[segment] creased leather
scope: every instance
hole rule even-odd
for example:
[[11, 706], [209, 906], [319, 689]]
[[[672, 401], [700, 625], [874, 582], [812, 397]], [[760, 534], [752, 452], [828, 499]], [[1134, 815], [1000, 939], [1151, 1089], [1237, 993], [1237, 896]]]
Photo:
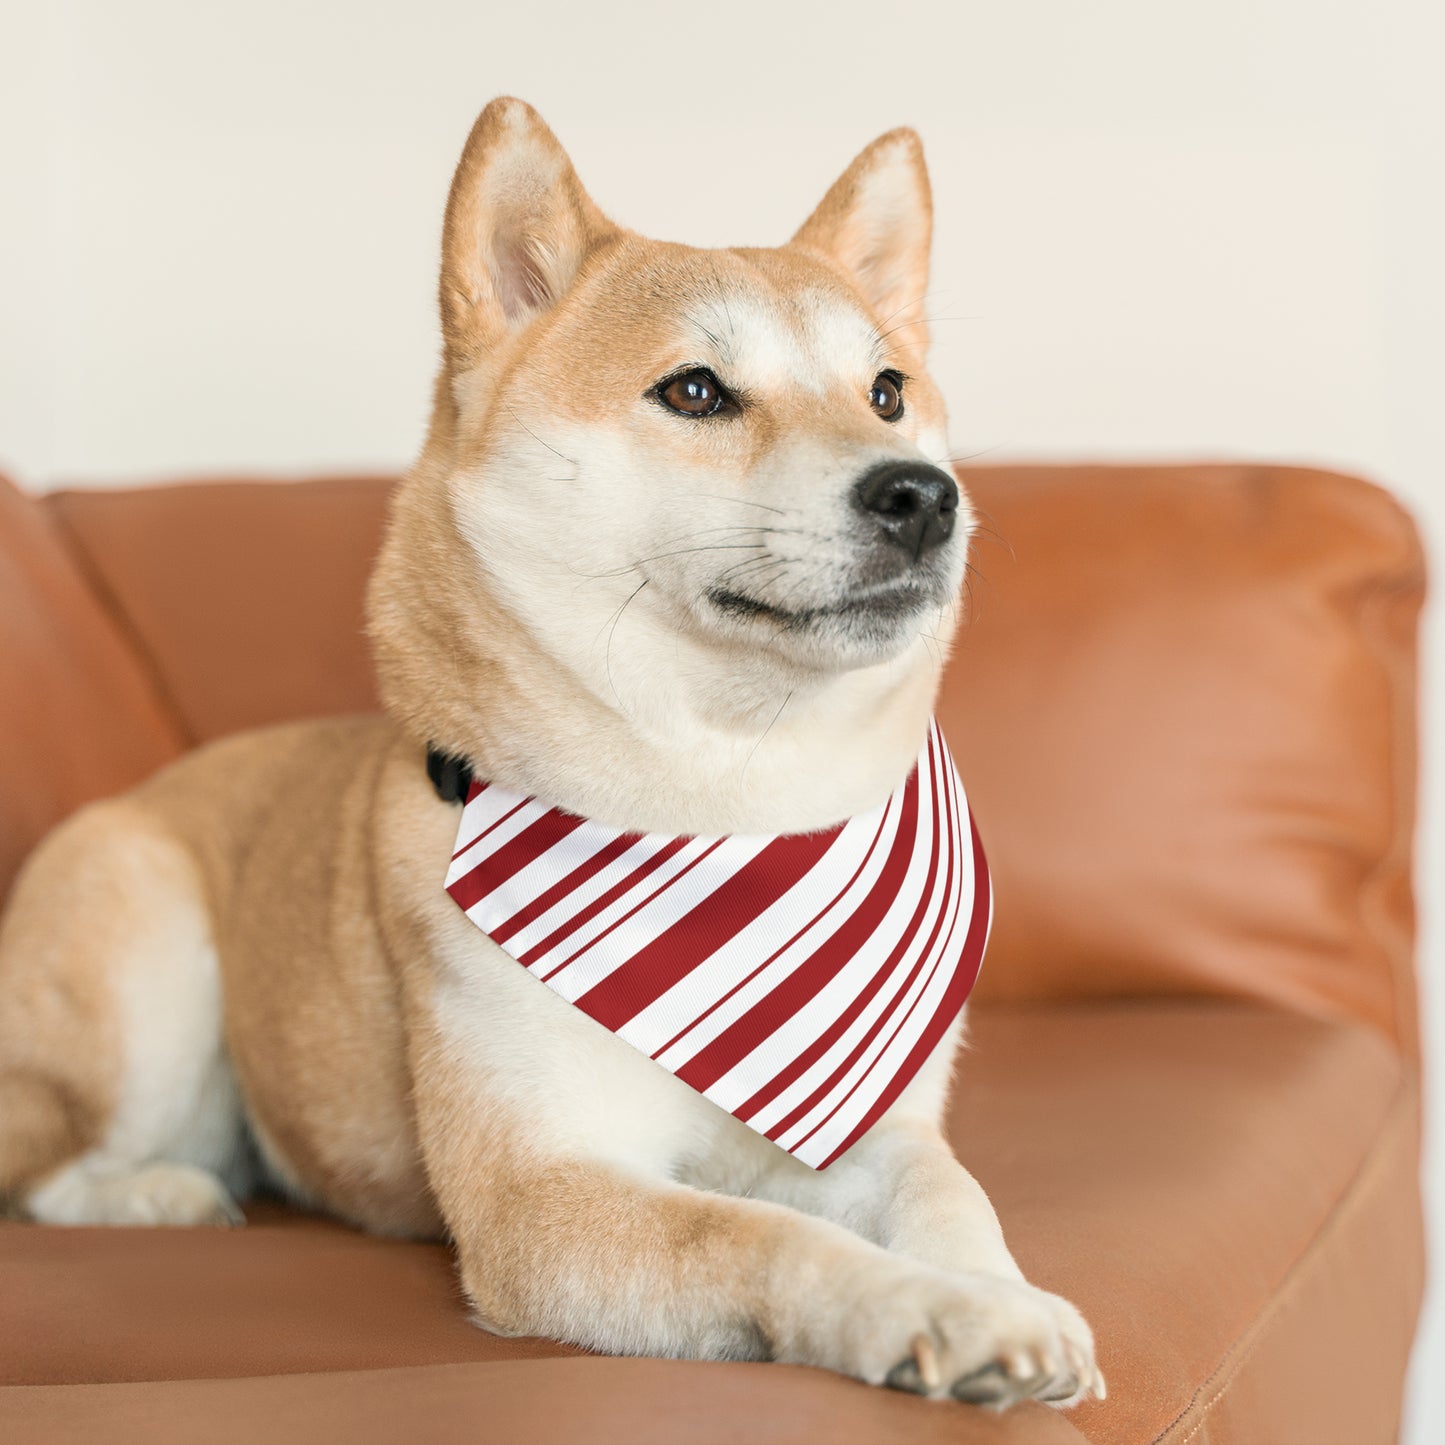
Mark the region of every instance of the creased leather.
[[184, 741], [147, 675], [40, 504], [0, 476], [0, 901], [25, 856], [51, 826], [90, 798], [132, 786], [179, 753]]
[[979, 1001], [1199, 993], [1259, 999], [1325, 1017], [1358, 1017], [1415, 1051], [1409, 868], [1415, 774], [1413, 656], [1424, 564], [1411, 523], [1386, 493], [1350, 478], [1300, 468], [1004, 468], [962, 472], [985, 517], [970, 594], [970, 624], [961, 631], [938, 711], [965, 777], [994, 870], [998, 919]]

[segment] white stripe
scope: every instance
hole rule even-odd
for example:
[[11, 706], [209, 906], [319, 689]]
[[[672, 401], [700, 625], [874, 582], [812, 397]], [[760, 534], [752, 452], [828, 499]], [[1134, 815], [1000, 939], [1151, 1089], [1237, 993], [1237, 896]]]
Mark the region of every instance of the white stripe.
[[953, 976], [952, 969], [939, 961], [928, 979], [923, 995], [897, 1035], [880, 1054], [870, 1072], [864, 1074], [851, 1096], [840, 1095], [837, 1110], [829, 1117], [826, 1108], [815, 1111], [814, 1122], [819, 1124], [817, 1132], [797, 1147], [798, 1158], [819, 1162], [828, 1157], [874, 1107], [879, 1097], [898, 1073], [923, 1034], [936, 1019]]
[[[956, 807], [952, 843], [957, 858], [954, 881], [946, 899], [940, 935], [908, 993], [870, 1047], [831, 1091], [778, 1141], [784, 1148], [795, 1149], [800, 1160], [820, 1162], [832, 1152], [872, 1107], [938, 1011], [955, 970], [944, 962], [961, 958], [969, 919], [962, 917], [964, 898], [972, 898], [973, 886], [971, 849], [964, 850], [955, 788], [946, 782]], [[816, 1134], [799, 1144], [824, 1119]], [[954, 929], [953, 937], [944, 943], [951, 923]]]
[[[925, 902], [922, 917], [886, 980], [844, 1032], [813, 1064], [748, 1122], [764, 1133], [806, 1100], [831, 1075], [897, 997], [899, 989], [922, 952], [932, 924], [947, 901], [944, 885], [947, 819], [939, 812], [941, 845], [938, 871], [931, 891], [925, 896], [927, 874], [932, 858], [931, 844], [935, 785], [931, 780], [920, 786], [919, 841], [898, 896], [875, 932], [876, 946], [855, 956], [796, 1016], [781, 1027], [768, 1042], [790, 1059], [826, 1032], [875, 976], [881, 962], [899, 943], [921, 899]], [[757, 1090], [746, 1086], [764, 1061], [748, 1057], [718, 1083], [716, 1097], [726, 1107], [737, 1107]], [[939, 771], [946, 774], [949, 764], [940, 756]], [[807, 1132], [795, 1125], [789, 1134]]]
[[591, 949], [559, 969], [547, 983], [571, 1002], [609, 976], [730, 879], [773, 840], [767, 835], [739, 835], [726, 838], [708, 857], [706, 865], [683, 875], [688, 866], [718, 840], [714, 838], [692, 838], [668, 861], [591, 920], [585, 927], [562, 941], [542, 959], [530, 965], [532, 972], [541, 975], [563, 963], [632, 910], [637, 910], [609, 934], [606, 947]]
[[[620, 831], [584, 823], [507, 878], [500, 880], [488, 896], [491, 901], [483, 925], [489, 931], [508, 922], [575, 869], [583, 865], [621, 835]], [[514, 936], [518, 938], [532, 931], [537, 923], [556, 914], [560, 906], [562, 918], [573, 916], [586, 904], [578, 901], [584, 889], [569, 889], [560, 902]], [[613, 877], [623, 877], [645, 856], [651, 856], [655, 848], [637, 854], [631, 866]], [[518, 947], [513, 940], [508, 940], [509, 951], [525, 952], [528, 945]], [[623, 853], [614, 863], [635, 855], [636, 845]], [[552, 929], [548, 926], [535, 935], [539, 940], [548, 936]], [[592, 893], [592, 897], [599, 896], [605, 888]]]
[[[837, 1109], [830, 1119], [827, 1115], [828, 1104], [813, 1112], [808, 1128], [819, 1119], [827, 1119], [806, 1142], [796, 1147], [796, 1157], [815, 1166], [829, 1156], [875, 1105], [878, 1098], [893, 1079], [930, 1023], [936, 1018], [954, 971], [937, 957], [920, 1000], [897, 1036], [881, 1051], [871, 1072], [864, 1075], [856, 1090]], [[846, 1097], [846, 1080], [836, 1093], [835, 1098]]]
[[[475, 838], [464, 855], [454, 860], [448, 869], [447, 887], [468, 874], [526, 828], [547, 815], [551, 810], [545, 805], [535, 801], [529, 801], [510, 816], [495, 822], [485, 837]], [[499, 879], [495, 882], [499, 884], [504, 880]]]
[[[559, 901], [507, 940], [504, 947], [513, 957], [520, 957], [542, 942], [565, 923], [579, 915], [637, 868], [656, 855], [672, 840], [662, 834], [644, 834], [625, 851], [576, 888], [567, 892]], [[509, 920], [527, 904], [521, 902], [512, 907], [511, 896], [498, 888], [497, 897], [506, 901], [505, 915], [491, 920], [490, 926], [497, 926]], [[618, 834], [615, 830], [597, 828], [606, 835], [603, 846]], [[549, 850], [548, 858], [560, 850]], [[563, 868], [561, 876], [571, 868]]]
[[464, 805], [453, 852], [452, 868], [460, 861], [456, 856], [469, 847], [485, 829], [523, 800], [522, 796], [494, 786], [487, 786], [472, 800]]
[[[584, 924], [570, 930], [554, 945], [527, 966], [540, 977], [559, 967], [593, 944], [598, 937], [659, 889], [670, 882], [715, 840], [700, 837], [691, 839], [670, 856], [633, 883]], [[627, 956], [627, 935], [619, 927], [610, 935], [604, 953], [614, 957], [619, 965]], [[662, 835], [653, 854], [659, 853], [676, 839]], [[504, 946], [509, 953], [520, 954], [516, 939], [510, 939]], [[548, 979], [549, 986], [557, 987], [566, 969], [555, 978]]]
[[930, 860], [934, 809], [934, 788], [926, 775], [920, 779], [916, 840], [904, 879], [865, 949], [860, 950], [794, 1017], [783, 1022], [758, 1048], [741, 1060], [709, 1090], [709, 1096], [729, 1109], [738, 1107], [778, 1071], [772, 1060], [792, 1060], [828, 1031], [877, 974], [883, 960], [896, 948], [921, 900], [925, 903], [922, 924], [868, 1004], [823, 1055], [747, 1122], [764, 1133], [806, 1099], [833, 1072], [892, 999], [923, 943], [941, 886], [942, 870], [928, 899], [924, 893]]
[[[664, 1067], [674, 1071], [783, 981], [847, 921], [876, 878], [897, 831], [900, 808], [889, 803], [849, 822], [806, 876], [617, 1032], [650, 1054], [691, 1024], [696, 1026], [658, 1058]], [[779, 957], [699, 1023], [695, 1022], [715, 1001], [724, 997], [763, 960], [776, 953]], [[839, 894], [862, 865], [871, 845], [875, 855], [846, 893]], [[819, 913], [824, 915], [791, 944], [793, 935]]]
[[[933, 1016], [954, 970], [943, 963], [948, 958], [958, 963], [966, 936], [956, 934], [964, 897], [972, 895], [972, 851], [964, 852], [957, 811], [950, 847], [956, 855], [955, 879], [945, 898], [939, 935], [907, 992], [864, 1054], [820, 1101], [779, 1140], [786, 1147], [795, 1147], [819, 1124], [818, 1135], [802, 1147], [811, 1156], [820, 1139], [827, 1142], [819, 1157], [826, 1157], [870, 1109]], [[955, 929], [952, 938], [947, 938], [950, 925]]]
[[[905, 936], [905, 929], [923, 896], [931, 848], [927, 842], [914, 850], [903, 882], [865, 948], [859, 950], [797, 1013], [719, 1079], [707, 1094], [725, 1108], [737, 1108], [788, 1063], [825, 1034], [872, 982], [884, 961]], [[856, 1018], [815, 1062], [748, 1121], [756, 1130], [765, 1131], [784, 1118], [823, 1083], [888, 1005], [922, 943], [911, 941]], [[918, 831], [923, 838], [931, 838], [935, 800], [927, 787], [920, 789]], [[935, 909], [926, 901], [921, 928], [912, 939], [925, 932]], [[935, 883], [933, 893], [941, 893], [941, 884]]]

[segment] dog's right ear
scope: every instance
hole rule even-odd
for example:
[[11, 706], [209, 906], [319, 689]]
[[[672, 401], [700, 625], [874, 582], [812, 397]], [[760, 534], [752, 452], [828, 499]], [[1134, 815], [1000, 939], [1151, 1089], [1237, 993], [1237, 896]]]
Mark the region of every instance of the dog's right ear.
[[445, 218], [440, 289], [442, 331], [449, 363], [462, 370], [475, 364], [511, 334], [557, 302], [574, 281], [589, 250], [618, 232], [589, 199], [559, 141], [530, 105], [505, 96], [489, 103], [474, 125], [453, 178]]

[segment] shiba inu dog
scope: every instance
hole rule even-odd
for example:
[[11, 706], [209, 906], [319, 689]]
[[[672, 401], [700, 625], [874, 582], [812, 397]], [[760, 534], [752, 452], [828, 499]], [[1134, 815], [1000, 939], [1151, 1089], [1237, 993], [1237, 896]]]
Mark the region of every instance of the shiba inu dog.
[[478, 1324], [502, 1334], [546, 1334], [606, 1352], [803, 1362], [920, 1393], [999, 1405], [1031, 1397], [1063, 1405], [1104, 1391], [1088, 1327], [1071, 1304], [1024, 1281], [983, 1190], [952, 1156], [940, 1132], [958, 1018], [857, 1140], [815, 1169], [544, 985], [444, 893], [462, 802], [486, 786], [616, 831], [619, 851], [648, 838], [795, 838], [885, 809], [921, 754], [972, 527], [968, 502], [944, 468], [945, 408], [925, 369], [930, 193], [918, 138], [906, 129], [883, 135], [860, 154], [786, 246], [703, 251], [644, 239], [608, 221], [584, 192], [560, 144], [528, 105], [504, 98], [486, 107], [466, 143], [447, 206], [439, 293], [444, 351], [426, 446], [396, 497], [367, 604], [386, 717], [290, 725], [225, 739], [183, 759], [129, 795], [88, 806], [44, 841], [20, 878], [0, 934], [0, 1192], [23, 1216], [50, 1223], [239, 1224], [238, 1200], [260, 1180], [378, 1233], [451, 1237]]

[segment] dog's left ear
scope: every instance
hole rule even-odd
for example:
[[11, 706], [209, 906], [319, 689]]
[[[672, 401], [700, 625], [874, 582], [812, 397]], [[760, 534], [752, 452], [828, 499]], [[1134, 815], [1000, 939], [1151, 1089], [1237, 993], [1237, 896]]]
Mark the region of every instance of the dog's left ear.
[[827, 256], [851, 275], [880, 324], [887, 328], [906, 327], [913, 344], [921, 351], [928, 345], [923, 303], [927, 291], [932, 222], [931, 192], [921, 142], [915, 130], [903, 128], [888, 132], [871, 143], [854, 160], [793, 238], [792, 244]]

